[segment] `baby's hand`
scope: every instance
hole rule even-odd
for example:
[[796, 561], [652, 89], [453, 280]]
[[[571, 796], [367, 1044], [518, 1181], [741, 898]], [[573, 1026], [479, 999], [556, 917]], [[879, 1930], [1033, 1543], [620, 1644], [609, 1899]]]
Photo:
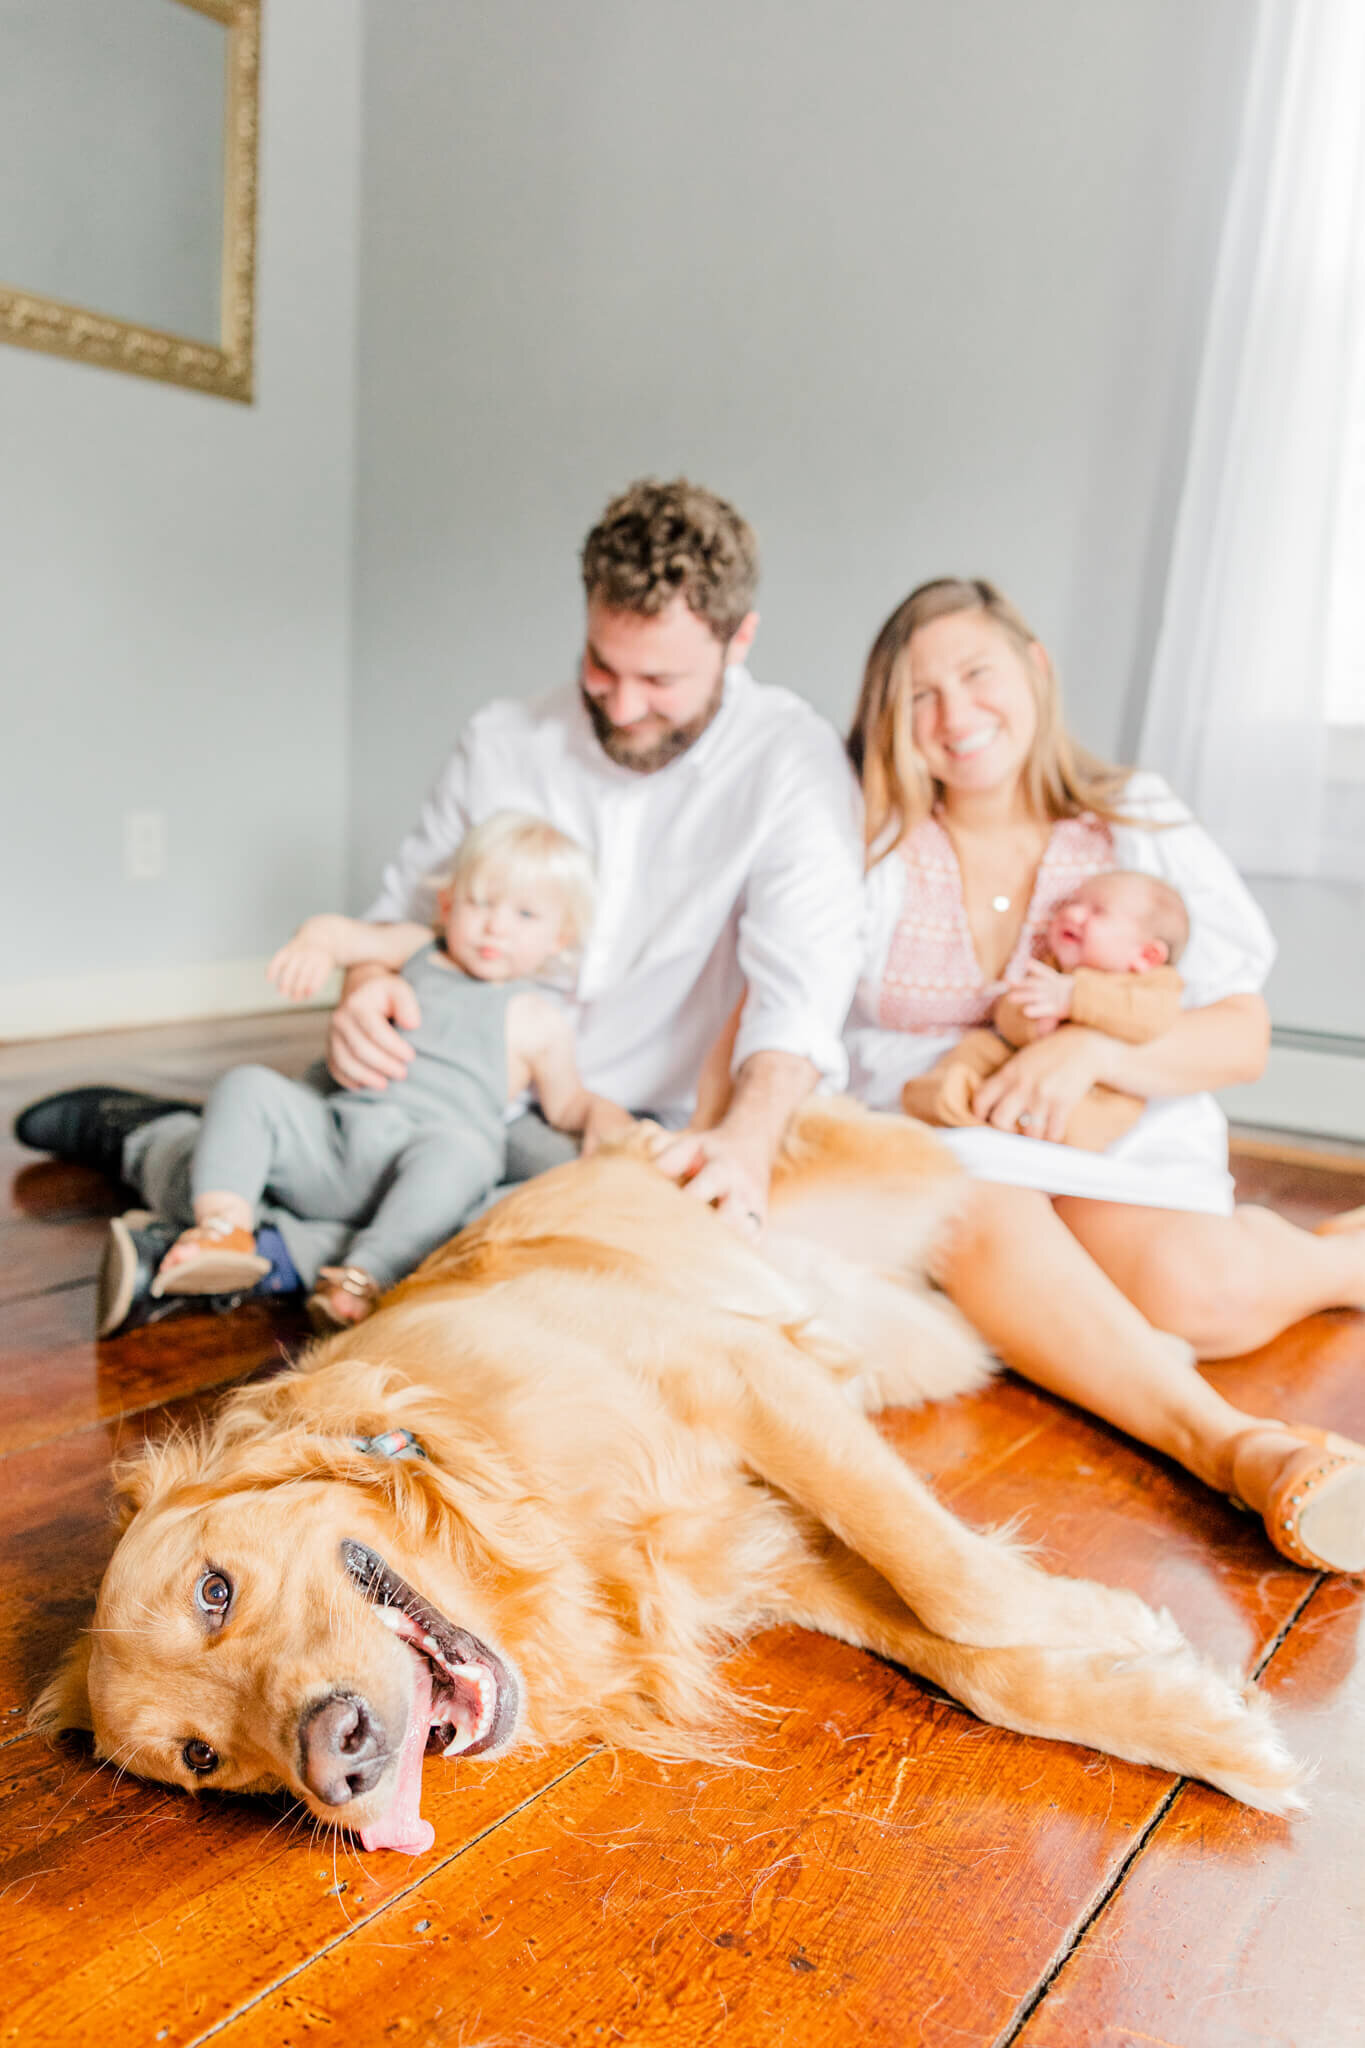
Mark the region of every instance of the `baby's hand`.
[[1055, 970], [1039, 960], [1031, 960], [1019, 980], [1012, 985], [1010, 993], [1021, 1011], [1033, 1021], [1056, 1023], [1070, 1016], [1073, 994], [1073, 977]]
[[330, 951], [314, 942], [297, 935], [277, 951], [267, 967], [267, 978], [290, 1000], [303, 1001], [316, 994], [333, 970], [335, 962]]

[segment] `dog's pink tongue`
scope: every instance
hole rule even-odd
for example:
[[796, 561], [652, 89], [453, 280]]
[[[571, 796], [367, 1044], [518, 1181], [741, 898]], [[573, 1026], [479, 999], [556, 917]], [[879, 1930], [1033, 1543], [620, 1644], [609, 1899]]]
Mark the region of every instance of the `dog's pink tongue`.
[[390, 1849], [413, 1856], [431, 1849], [436, 1835], [433, 1826], [420, 1816], [421, 1781], [425, 1748], [430, 1726], [432, 1695], [431, 1673], [425, 1659], [419, 1657], [410, 1716], [399, 1757], [393, 1799], [384, 1814], [375, 1822], [359, 1830], [362, 1843], [367, 1851]]

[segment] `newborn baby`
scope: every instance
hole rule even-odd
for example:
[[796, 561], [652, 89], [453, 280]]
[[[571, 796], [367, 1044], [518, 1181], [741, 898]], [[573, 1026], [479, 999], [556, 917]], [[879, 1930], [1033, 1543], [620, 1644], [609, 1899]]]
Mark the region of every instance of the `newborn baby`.
[[[1132, 871], [1115, 871], [1088, 879], [1055, 908], [1046, 929], [1047, 959], [1034, 959], [995, 1002], [992, 1029], [971, 1030], [925, 1074], [906, 1082], [901, 1098], [904, 1111], [928, 1123], [949, 1126], [981, 1124], [972, 1104], [978, 1084], [1001, 1067], [1018, 1048], [1068, 1023], [1086, 1026], [1133, 1044], [1147, 1042], [1168, 1030], [1180, 1011], [1182, 982], [1174, 967], [1189, 937], [1188, 915], [1178, 893], [1160, 879]], [[1141, 1099], [1096, 1084], [1076, 1106], [1066, 1123], [1064, 1143], [1100, 1151], [1132, 1127], [1145, 1106]]]

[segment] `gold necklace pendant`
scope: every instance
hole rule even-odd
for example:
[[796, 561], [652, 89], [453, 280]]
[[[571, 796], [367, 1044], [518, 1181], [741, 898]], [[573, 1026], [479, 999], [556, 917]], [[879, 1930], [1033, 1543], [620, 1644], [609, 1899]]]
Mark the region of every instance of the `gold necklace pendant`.
[[[1031, 829], [1027, 834], [1017, 833], [1005, 835], [1005, 844], [991, 848], [996, 856], [989, 864], [983, 859], [979, 866], [993, 865], [998, 874], [1008, 861], [1016, 872], [1023, 869], [1019, 882], [1006, 889], [997, 888], [985, 899], [994, 915], [1003, 916], [1011, 912], [1017, 904], [1026, 903], [1035, 884], [1038, 866], [1046, 850], [1049, 830]], [[940, 813], [940, 822], [953, 850], [966, 893], [969, 874], [978, 864], [973, 851], [964, 849], [946, 815]]]

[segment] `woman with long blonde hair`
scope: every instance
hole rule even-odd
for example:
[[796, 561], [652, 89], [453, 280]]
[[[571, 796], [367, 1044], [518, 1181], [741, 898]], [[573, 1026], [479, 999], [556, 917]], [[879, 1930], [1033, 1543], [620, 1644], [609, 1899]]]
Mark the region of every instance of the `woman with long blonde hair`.
[[[1365, 1211], [1308, 1234], [1265, 1209], [1234, 1206], [1224, 1119], [1209, 1091], [1257, 1077], [1268, 1051], [1268, 1014], [1259, 992], [1275, 952], [1268, 926], [1234, 869], [1159, 778], [1101, 764], [1068, 737], [1051, 659], [1016, 609], [985, 580], [941, 579], [918, 587], [886, 621], [871, 652], [848, 748], [867, 802], [869, 952], [848, 1034], [853, 1090], [874, 1108], [898, 1108], [904, 1086], [990, 1013], [993, 1001], [1034, 955], [1051, 910], [1086, 877], [1121, 867], [1156, 876], [1179, 891], [1189, 913], [1191, 938], [1181, 962], [1185, 1007], [1171, 1030], [1138, 1046], [1074, 1024], [1023, 1047], [975, 1090], [977, 1126], [943, 1133], [975, 1178], [964, 1220], [941, 1265], [946, 1290], [1012, 1367], [1181, 1462], [1208, 1483], [1259, 1510], [1278, 1549], [1311, 1568], [1365, 1569], [1365, 1448], [1284, 1422], [1255, 1419], [1226, 1403], [1194, 1365], [1254, 1349], [1303, 1316], [1329, 1306], [1365, 1307]], [[1100, 1153], [1057, 1142], [1075, 1105], [1098, 1083], [1145, 1100], [1133, 1130]]]

